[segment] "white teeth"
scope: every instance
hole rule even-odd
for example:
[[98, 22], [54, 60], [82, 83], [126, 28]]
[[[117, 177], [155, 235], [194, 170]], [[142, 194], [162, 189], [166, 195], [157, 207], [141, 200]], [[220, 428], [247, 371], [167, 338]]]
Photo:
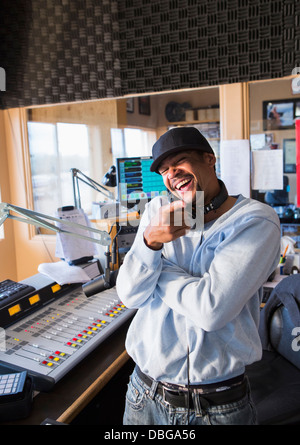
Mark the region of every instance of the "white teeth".
[[186, 179], [177, 184], [175, 188], [178, 189], [180, 189], [182, 186], [190, 181], [190, 179]]

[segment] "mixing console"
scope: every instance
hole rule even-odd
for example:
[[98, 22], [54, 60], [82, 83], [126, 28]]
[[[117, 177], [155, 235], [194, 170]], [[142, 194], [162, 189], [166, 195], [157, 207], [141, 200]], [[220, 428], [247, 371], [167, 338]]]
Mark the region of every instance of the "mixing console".
[[0, 365], [19, 370], [27, 370], [28, 374], [32, 376], [36, 390], [47, 391], [97, 346], [128, 319], [133, 315], [134, 311], [127, 309], [120, 301], [114, 288], [105, 291], [88, 298], [84, 294], [80, 286], [40, 309], [34, 313], [24, 318], [5, 329], [6, 338], [5, 351], [0, 352]]

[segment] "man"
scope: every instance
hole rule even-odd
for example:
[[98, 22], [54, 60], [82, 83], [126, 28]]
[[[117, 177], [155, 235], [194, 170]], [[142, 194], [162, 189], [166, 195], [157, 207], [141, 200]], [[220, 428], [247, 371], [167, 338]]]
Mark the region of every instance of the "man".
[[[245, 367], [261, 358], [261, 344], [258, 333], [259, 315], [263, 284], [278, 264], [280, 244], [280, 227], [276, 213], [268, 206], [242, 196], [228, 196], [226, 188], [216, 175], [214, 153], [207, 141], [196, 128], [189, 127], [171, 129], [154, 144], [152, 170], [162, 175], [165, 184], [175, 201], [157, 197], [150, 202], [143, 215], [136, 238], [120, 269], [117, 282], [118, 295], [127, 307], [138, 309], [127, 334], [126, 349], [136, 364], [127, 392], [124, 424], [255, 424], [255, 410], [251, 401]], [[178, 218], [178, 213], [184, 216], [185, 209], [192, 208], [194, 215], [200, 207], [204, 214], [204, 224], [191, 224], [190, 218]], [[198, 196], [204, 195], [204, 203]]]

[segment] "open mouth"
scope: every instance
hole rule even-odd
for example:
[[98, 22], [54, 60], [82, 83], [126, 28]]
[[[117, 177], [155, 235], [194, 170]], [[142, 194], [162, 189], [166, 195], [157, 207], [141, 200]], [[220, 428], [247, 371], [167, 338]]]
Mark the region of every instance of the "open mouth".
[[180, 181], [175, 185], [175, 189], [178, 191], [185, 191], [189, 189], [189, 185], [191, 184], [192, 180], [192, 178], [187, 178]]

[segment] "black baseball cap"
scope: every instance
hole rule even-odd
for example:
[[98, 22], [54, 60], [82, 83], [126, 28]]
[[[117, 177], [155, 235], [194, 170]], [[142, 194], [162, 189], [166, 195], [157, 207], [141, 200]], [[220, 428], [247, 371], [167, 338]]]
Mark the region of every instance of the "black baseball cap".
[[170, 155], [181, 151], [190, 150], [197, 150], [202, 152], [206, 152], [214, 154], [214, 152], [205, 137], [194, 127], [177, 127], [167, 131], [156, 141], [152, 148], [153, 163], [151, 164], [150, 171], [158, 173], [158, 167], [165, 158]]

